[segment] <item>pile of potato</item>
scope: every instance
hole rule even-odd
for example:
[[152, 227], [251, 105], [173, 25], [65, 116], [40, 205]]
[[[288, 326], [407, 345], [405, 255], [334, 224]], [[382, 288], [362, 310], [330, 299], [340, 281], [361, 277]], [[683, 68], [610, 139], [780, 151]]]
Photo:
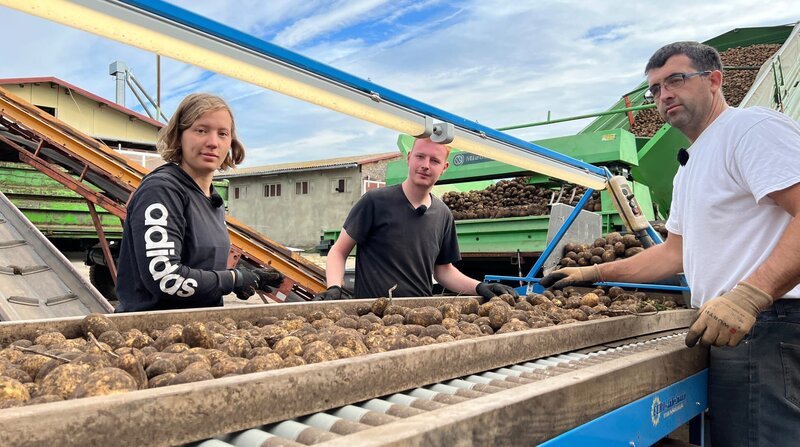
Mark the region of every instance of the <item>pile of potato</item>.
[[617, 232], [613, 232], [604, 237], [596, 239], [593, 244], [583, 244], [569, 243], [564, 246], [563, 251], [563, 258], [558, 262], [559, 267], [573, 267], [600, 264], [634, 256], [644, 250], [641, 241], [633, 234], [622, 235]]
[[[759, 67], [781, 47], [777, 44], [761, 44], [744, 47], [732, 48], [720, 53], [721, 59], [724, 67]], [[755, 80], [758, 69], [724, 69], [724, 76], [723, 93], [729, 105], [738, 106]], [[637, 112], [631, 132], [640, 137], [651, 137], [663, 126], [664, 122], [654, 108]]]
[[[642, 305], [642, 297], [611, 288], [608, 294], [600, 288], [584, 295], [572, 289], [530, 295], [516, 299], [507, 294], [482, 304], [475, 299], [432, 307], [409, 308], [382, 298], [361, 306], [351, 315], [337, 306], [303, 316], [289, 314], [284, 318], [266, 317], [254, 322], [245, 320], [237, 322], [229, 318], [218, 321], [194, 322], [146, 332], [135, 329], [120, 332], [111, 320], [100, 314], [89, 315], [82, 321], [82, 328], [87, 337], [68, 339], [60, 332], [43, 333], [32, 340], [20, 339], [0, 349], [0, 409], [93, 396], [107, 395], [320, 362], [394, 350], [595, 319], [650, 309]], [[673, 303], [662, 303], [664, 309], [675, 307]]]
[[[561, 189], [528, 184], [529, 177], [520, 177], [509, 180], [503, 180], [492, 185], [483, 190], [463, 192], [447, 192], [442, 197], [443, 202], [451, 209], [453, 215], [456, 220], [467, 219], [515, 217], [547, 215], [550, 211], [549, 206], [553, 202], [574, 205], [579, 201], [586, 189], [583, 187], [569, 184], [565, 185]], [[601, 211], [601, 206], [599, 192], [595, 192], [589, 200], [584, 208], [590, 211]]]

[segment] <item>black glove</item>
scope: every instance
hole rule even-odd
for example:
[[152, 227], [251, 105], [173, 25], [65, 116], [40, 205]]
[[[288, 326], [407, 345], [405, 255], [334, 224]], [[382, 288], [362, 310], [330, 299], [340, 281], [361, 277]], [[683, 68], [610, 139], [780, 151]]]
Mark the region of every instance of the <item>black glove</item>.
[[314, 296], [313, 301], [338, 300], [346, 299], [343, 289], [339, 285], [335, 285], [330, 287], [325, 291], [318, 294]]
[[284, 276], [279, 272], [272, 268], [263, 269], [263, 267], [251, 270], [247, 269], [235, 269], [235, 286], [233, 291], [239, 299], [246, 300], [258, 290], [269, 293], [273, 292], [270, 286], [277, 287], [283, 282]]
[[504, 294], [508, 294], [515, 298], [515, 299], [519, 297], [517, 291], [513, 288], [509, 286], [503, 284], [497, 283], [479, 283], [476, 287], [476, 292], [482, 296], [487, 299]]
[[265, 291], [271, 291], [266, 288], [270, 287], [279, 288], [285, 278], [283, 274], [271, 267], [264, 268], [259, 268], [252, 270], [258, 277], [258, 285], [257, 289]]

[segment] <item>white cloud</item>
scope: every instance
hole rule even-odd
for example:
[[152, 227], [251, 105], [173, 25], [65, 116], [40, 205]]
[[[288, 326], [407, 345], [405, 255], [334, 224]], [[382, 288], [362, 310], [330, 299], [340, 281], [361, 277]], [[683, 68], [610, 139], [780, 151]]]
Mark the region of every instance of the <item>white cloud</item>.
[[[178, 5], [245, 32], [288, 45], [303, 54], [416, 99], [492, 127], [544, 120], [549, 110], [554, 118], [605, 110], [644, 79], [642, 71], [648, 57], [660, 46], [675, 40], [706, 40], [735, 28], [784, 24], [800, 19], [800, 9], [795, 1], [773, 0], [767, 8], [757, 0], [714, 2], [673, 1], [629, 2], [623, 7], [616, 1], [509, 2], [505, 0], [482, 0], [409, 2], [355, 1], [203, 1], [173, 0]], [[185, 93], [210, 90], [230, 101], [236, 115], [238, 131], [249, 150], [245, 166], [394, 150], [396, 133], [247, 84], [169, 60], [162, 60], [162, 88], [165, 112], [171, 112]], [[155, 57], [148, 53], [0, 7], [0, 40], [7, 43], [0, 77], [20, 77], [54, 75], [108, 98], [114, 98], [114, 81], [107, 73], [109, 62], [125, 60], [151, 94], [155, 92]], [[535, 139], [572, 134], [590, 123], [586, 120], [510, 132], [517, 137]], [[375, 24], [390, 30], [376, 40]], [[372, 24], [369, 38], [356, 32]], [[24, 45], [12, 45], [25, 35]]]

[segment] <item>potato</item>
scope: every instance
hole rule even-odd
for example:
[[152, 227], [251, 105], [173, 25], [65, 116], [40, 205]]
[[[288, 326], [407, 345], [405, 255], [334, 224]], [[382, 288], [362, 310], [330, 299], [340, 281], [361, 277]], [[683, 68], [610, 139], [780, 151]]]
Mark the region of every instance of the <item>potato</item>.
[[81, 323], [81, 329], [84, 336], [88, 336], [89, 332], [97, 337], [108, 331], [112, 331], [119, 332], [117, 326], [105, 315], [98, 313], [92, 313], [84, 317]]
[[343, 318], [336, 321], [335, 325], [344, 328], [348, 328], [355, 329], [359, 326], [358, 325], [357, 321], [353, 318], [348, 316]]
[[410, 341], [407, 337], [399, 336], [391, 336], [387, 337], [384, 343], [384, 347], [389, 351], [401, 349], [405, 349], [413, 346]]
[[407, 313], [406, 318], [406, 322], [409, 324], [414, 324], [424, 326], [429, 326], [435, 324], [441, 324], [443, 319], [442, 313], [437, 309], [431, 306], [425, 306], [423, 307], [410, 309]]
[[220, 378], [229, 374], [242, 374], [244, 367], [248, 364], [248, 360], [243, 358], [229, 358], [216, 363], [212, 366], [211, 371], [212, 375], [216, 378]]
[[580, 304], [586, 306], [593, 307], [599, 304], [600, 299], [598, 295], [594, 293], [587, 293], [580, 298]]
[[150, 364], [147, 368], [145, 372], [149, 380], [157, 376], [169, 373], [177, 373], [177, 368], [174, 363], [169, 360], [165, 358], [158, 358]]
[[284, 329], [288, 332], [292, 332], [301, 328], [306, 322], [304, 319], [297, 318], [293, 319], [287, 319], [281, 320], [276, 323], [276, 326], [282, 327]]
[[219, 350], [223, 351], [233, 357], [243, 357], [252, 347], [248, 341], [242, 337], [234, 336], [228, 338], [226, 342], [219, 346]]
[[306, 364], [305, 360], [301, 357], [292, 355], [289, 356], [283, 360], [283, 367], [288, 367], [301, 366]]
[[285, 358], [290, 355], [302, 356], [303, 352], [303, 345], [301, 339], [295, 336], [287, 336], [279, 341], [273, 346], [273, 350], [283, 358]]
[[29, 400], [31, 396], [25, 386], [17, 380], [6, 377], [0, 377], [0, 402], [11, 400], [15, 400], [21, 402], [25, 402]]
[[405, 320], [406, 319], [402, 316], [404, 315], [396, 314], [392, 314], [388, 315], [385, 315], [383, 318], [384, 325], [389, 326], [396, 325], [400, 325], [404, 324]]
[[8, 347], [4, 349], [0, 350], [0, 359], [5, 359], [11, 362], [15, 363], [19, 363], [25, 356], [23, 352], [15, 348]]
[[354, 355], [365, 355], [369, 350], [362, 340], [362, 336], [355, 331], [349, 330], [351, 331], [342, 331], [335, 334], [328, 338], [328, 342], [335, 348], [343, 347], [348, 349], [354, 353]]
[[148, 388], [156, 388], [169, 385], [172, 380], [177, 376], [177, 373], [166, 373], [152, 377], [148, 382]]
[[308, 363], [316, 363], [338, 359], [334, 348], [329, 343], [321, 341], [316, 341], [304, 347], [303, 359]]
[[495, 331], [499, 329], [508, 322], [509, 318], [510, 311], [510, 307], [506, 305], [506, 306], [495, 305], [490, 308], [488, 316], [489, 320], [489, 324]]
[[204, 369], [194, 368], [186, 368], [185, 370], [170, 379], [167, 383], [169, 385], [175, 385], [209, 380], [213, 380], [214, 378], [210, 371]]
[[21, 369], [31, 377], [35, 378], [40, 368], [46, 364], [51, 358], [36, 354], [28, 353], [23, 357], [19, 363], [19, 368]]
[[379, 298], [372, 303], [371, 308], [372, 313], [379, 317], [383, 317], [384, 311], [389, 305], [390, 303], [388, 298]]
[[624, 254], [626, 258], [631, 257], [645, 250], [641, 247], [632, 247], [625, 250], [625, 254]]
[[[74, 391], [72, 395], [73, 398], [78, 398], [119, 394], [140, 389], [136, 380], [124, 371], [118, 368], [109, 367], [97, 370], [89, 374], [85, 379]], [[133, 355], [129, 357], [133, 360]]]
[[125, 346], [126, 339], [117, 331], [111, 330], [101, 333], [97, 338], [98, 341], [107, 345], [113, 350]]
[[[288, 331], [278, 326], [274, 325], [262, 327], [262, 336], [269, 342], [270, 346], [274, 346], [279, 340], [289, 335]], [[312, 324], [314, 324], [323, 320], [318, 320]]]
[[337, 307], [328, 307], [323, 311], [328, 319], [333, 321], [337, 321], [348, 316], [341, 308]]
[[182, 343], [182, 337], [183, 327], [179, 325], [172, 325], [166, 329], [161, 332], [158, 337], [154, 340], [153, 346], [160, 351], [162, 351], [167, 347], [174, 344], [178, 343]]
[[133, 378], [137, 385], [137, 389], [146, 389], [148, 378], [142, 365], [133, 354], [126, 354], [119, 357], [116, 361], [116, 367], [130, 375]]
[[206, 364], [208, 369], [210, 370], [211, 363], [209, 359], [203, 355], [195, 353], [182, 353], [174, 356], [170, 359], [175, 365], [179, 373], [186, 369], [190, 365], [197, 362], [202, 362]]
[[79, 385], [89, 376], [90, 370], [87, 365], [69, 364], [62, 364], [53, 369], [48, 375], [44, 377], [40, 384], [39, 395], [50, 394], [58, 395], [67, 400]]
[[278, 320], [278, 318], [269, 316], [268, 317], [264, 317], [260, 318], [256, 321], [256, 326], [261, 327], [272, 325], [274, 325]]
[[192, 347], [201, 347], [209, 349], [215, 348], [215, 343], [212, 334], [202, 322], [192, 322], [183, 327], [181, 337], [183, 342]]
[[39, 336], [34, 340], [34, 344], [43, 346], [47, 347], [65, 342], [66, 338], [62, 333], [58, 332], [49, 332]]
[[451, 303], [447, 303], [440, 306], [439, 309], [442, 314], [443, 318], [449, 318], [453, 319], [458, 320], [460, 313], [460, 307], [455, 304]]
[[406, 307], [394, 304], [392, 304], [387, 306], [383, 313], [383, 317], [386, 317], [388, 315], [400, 315], [404, 317], [410, 309]]
[[248, 359], [251, 359], [257, 356], [261, 356], [269, 354], [273, 352], [272, 348], [266, 347], [258, 347], [252, 349], [247, 353], [245, 357]]
[[517, 319], [513, 319], [503, 325], [495, 334], [502, 334], [506, 333], [519, 331], [526, 330], [530, 328], [527, 324]]
[[284, 364], [283, 359], [276, 353], [271, 353], [266, 355], [253, 357], [248, 362], [244, 367], [242, 372], [246, 374], [263, 371], [267, 371], [282, 368]]
[[434, 339], [443, 334], [447, 334], [448, 332], [446, 328], [442, 325], [438, 324], [434, 324], [424, 328], [420, 335], [422, 337], [430, 337]]
[[86, 365], [90, 371], [93, 371], [111, 366], [111, 362], [107, 353], [103, 352], [104, 353], [84, 353], [73, 359], [71, 363], [77, 365]]
[[461, 308], [461, 312], [465, 314], [477, 314], [480, 304], [478, 300], [474, 298], [469, 298], [462, 304]]
[[28, 383], [34, 381], [27, 373], [20, 369], [14, 366], [11, 366], [5, 369], [0, 368], [0, 376], [4, 376], [18, 381], [22, 383]]
[[421, 335], [425, 328], [424, 326], [417, 325], [413, 325], [409, 324], [404, 326], [407, 334], [409, 335], [413, 335], [418, 337], [421, 336]]

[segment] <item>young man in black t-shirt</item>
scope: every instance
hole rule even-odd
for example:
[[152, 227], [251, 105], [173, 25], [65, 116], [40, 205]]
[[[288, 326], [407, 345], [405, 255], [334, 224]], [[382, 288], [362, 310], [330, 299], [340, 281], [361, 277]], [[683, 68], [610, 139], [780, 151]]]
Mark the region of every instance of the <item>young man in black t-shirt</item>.
[[505, 293], [517, 295], [513, 288], [500, 284], [482, 283], [461, 273], [452, 263], [461, 260], [452, 213], [442, 201], [431, 194], [431, 190], [448, 165], [449, 146], [433, 142], [429, 138], [416, 140], [408, 158], [408, 177], [402, 184], [370, 191], [361, 198], [351, 210], [343, 226], [343, 230], [328, 255], [326, 274], [328, 289], [315, 298], [323, 300], [343, 299], [341, 286], [346, 258], [354, 246], [358, 244], [354, 298], [370, 298], [388, 296], [389, 289], [396, 285], [392, 297], [432, 296], [433, 277], [447, 289], [467, 295], [481, 295], [487, 298]]

